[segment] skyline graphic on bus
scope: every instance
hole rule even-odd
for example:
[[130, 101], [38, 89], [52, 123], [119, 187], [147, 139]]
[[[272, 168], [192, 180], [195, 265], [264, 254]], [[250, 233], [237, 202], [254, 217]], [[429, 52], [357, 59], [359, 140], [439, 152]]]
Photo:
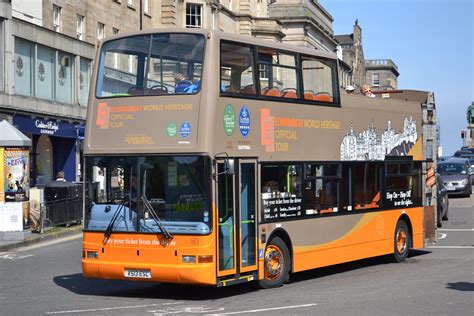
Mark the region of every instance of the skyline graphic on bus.
[[364, 130], [357, 135], [351, 123], [349, 128], [340, 145], [340, 156], [341, 160], [384, 160], [386, 156], [406, 156], [410, 150], [415, 144], [418, 138], [416, 127], [416, 121], [411, 117], [405, 117], [403, 126], [403, 130], [399, 133], [393, 128], [391, 120], [387, 120], [387, 129], [380, 135], [377, 134], [377, 130], [374, 126], [373, 122]]

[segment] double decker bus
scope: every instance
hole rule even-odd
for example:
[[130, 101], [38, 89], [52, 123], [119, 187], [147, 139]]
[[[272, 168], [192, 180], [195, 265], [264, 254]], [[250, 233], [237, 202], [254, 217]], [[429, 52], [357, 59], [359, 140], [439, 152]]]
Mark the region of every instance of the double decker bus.
[[84, 148], [85, 201], [82, 266], [85, 277], [223, 286], [256, 280], [264, 288], [278, 287], [288, 280], [290, 273], [376, 256], [391, 254], [398, 263], [406, 258], [410, 248], [421, 248], [425, 245], [426, 232], [435, 229], [433, 207], [426, 207], [425, 162], [423, 154], [422, 104], [431, 93], [418, 92], [414, 102], [400, 94], [398, 100], [346, 95], [340, 92], [338, 80], [338, 61], [334, 54], [306, 48], [259, 40], [255, 38], [204, 30], [170, 29], [119, 35], [102, 41], [98, 49], [90, 94]]

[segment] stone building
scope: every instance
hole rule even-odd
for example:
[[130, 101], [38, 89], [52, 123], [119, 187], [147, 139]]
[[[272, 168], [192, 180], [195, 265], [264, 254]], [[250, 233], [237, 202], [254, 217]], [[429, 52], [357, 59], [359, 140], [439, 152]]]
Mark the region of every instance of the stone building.
[[334, 52], [338, 43], [335, 41], [332, 28], [333, 18], [317, 1], [303, 0], [275, 0], [270, 4], [268, 9], [269, 17], [280, 21], [282, 25], [282, 30], [285, 35], [282, 41], [289, 44], [314, 48], [326, 51]]
[[390, 59], [377, 59], [375, 60], [365, 60], [366, 72], [366, 80], [365, 82], [371, 86], [373, 90], [396, 90], [398, 87], [398, 78], [399, 74], [397, 65]]
[[366, 82], [366, 68], [364, 59], [364, 55], [362, 43], [362, 30], [358, 23], [358, 20], [356, 20], [353, 27], [353, 33], [350, 34], [336, 35], [335, 38], [339, 45], [337, 49], [342, 52], [342, 59], [352, 70], [352, 81], [348, 82], [355, 87], [356, 91]]

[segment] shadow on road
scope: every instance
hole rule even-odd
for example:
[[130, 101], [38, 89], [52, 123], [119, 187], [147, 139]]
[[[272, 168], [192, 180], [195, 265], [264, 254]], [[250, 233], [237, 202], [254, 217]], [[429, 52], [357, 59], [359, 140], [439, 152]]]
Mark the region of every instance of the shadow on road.
[[[260, 290], [256, 283], [248, 284], [240, 284], [228, 287], [220, 288], [196, 286], [172, 284], [140, 282], [120, 280], [92, 279], [84, 278], [82, 274], [78, 273], [69, 275], [57, 276], [53, 279], [54, 283], [63, 288], [76, 294], [82, 295], [120, 297], [150, 299], [165, 299], [195, 301], [209, 300], [235, 296], [248, 293], [255, 292]], [[362, 260], [293, 274], [291, 277], [291, 283], [306, 281], [306, 280], [328, 276], [377, 265], [392, 263], [391, 256], [385, 256]], [[419, 250], [411, 250], [409, 258], [404, 262], [409, 263], [414, 263], [417, 261], [416, 257], [431, 252]]]
[[447, 289], [451, 289], [461, 291], [474, 291], [474, 283], [468, 282], [458, 282], [454, 283], [447, 283]]
[[53, 279], [55, 284], [72, 292], [80, 295], [103, 296], [150, 299], [168, 299], [177, 300], [196, 301], [217, 299], [244, 294], [258, 290], [257, 284], [243, 284], [222, 288], [182, 285], [174, 284], [158, 283], [97, 279], [85, 279], [81, 273], [69, 275], [57, 276]]
[[[294, 283], [309, 280], [307, 279], [319, 278], [341, 273], [352, 271], [365, 268], [385, 264], [395, 264], [393, 259], [393, 255], [386, 255], [388, 256], [383, 256], [365, 259], [360, 260], [326, 267], [307, 271], [294, 274], [291, 277], [291, 283]], [[430, 254], [430, 251], [420, 250], [410, 250], [409, 256], [407, 260], [402, 264], [410, 264], [415, 263], [419, 260], [416, 257], [423, 255]]]

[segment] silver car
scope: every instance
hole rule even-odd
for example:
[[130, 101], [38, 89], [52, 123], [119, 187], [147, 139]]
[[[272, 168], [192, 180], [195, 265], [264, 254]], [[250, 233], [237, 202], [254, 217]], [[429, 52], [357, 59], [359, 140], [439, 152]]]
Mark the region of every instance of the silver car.
[[437, 167], [437, 171], [440, 175], [449, 196], [458, 195], [466, 196], [470, 196], [472, 192], [472, 187], [470, 171], [470, 164], [464, 159], [457, 159], [453, 158], [445, 161], [439, 162]]

